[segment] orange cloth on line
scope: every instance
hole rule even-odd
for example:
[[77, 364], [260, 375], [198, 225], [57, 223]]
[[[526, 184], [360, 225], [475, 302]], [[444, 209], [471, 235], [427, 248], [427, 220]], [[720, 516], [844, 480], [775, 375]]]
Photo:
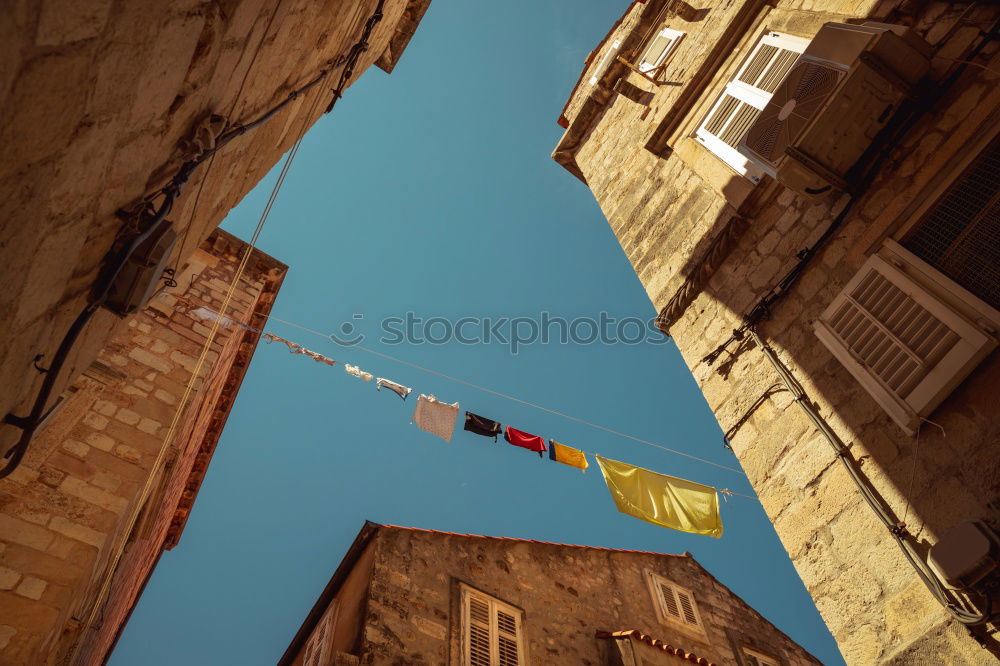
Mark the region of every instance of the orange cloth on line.
[[585, 471], [589, 465], [585, 453], [582, 451], [557, 442], [554, 440], [549, 440], [549, 455], [550, 459]]

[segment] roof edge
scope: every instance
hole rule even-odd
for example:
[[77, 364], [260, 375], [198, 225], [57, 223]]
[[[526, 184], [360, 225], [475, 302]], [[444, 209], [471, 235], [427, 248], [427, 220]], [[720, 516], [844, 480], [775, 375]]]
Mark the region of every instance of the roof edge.
[[329, 605], [340, 589], [352, 569], [364, 551], [383, 525], [366, 520], [350, 547], [315, 603], [310, 610], [294, 637], [277, 663], [277, 666], [290, 666]]
[[400, 530], [466, 538], [490, 539], [544, 545], [627, 553], [661, 556], [665, 557], [688, 558], [693, 560], [692, 556], [688, 551], [680, 554], [616, 548], [544, 541], [524, 538], [461, 533], [389, 524], [382, 524], [381, 528]]
[[383, 52], [374, 64], [387, 73], [391, 74], [413, 36], [429, 6], [431, 0], [409, 0], [395, 28], [395, 32]]

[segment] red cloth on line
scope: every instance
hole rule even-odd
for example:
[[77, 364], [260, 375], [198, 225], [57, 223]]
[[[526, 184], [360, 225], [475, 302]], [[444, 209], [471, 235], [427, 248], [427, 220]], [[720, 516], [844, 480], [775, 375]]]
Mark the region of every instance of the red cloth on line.
[[536, 452], [540, 455], [547, 450], [545, 441], [542, 437], [518, 430], [506, 425], [504, 436], [505, 440], [510, 444], [524, 448]]

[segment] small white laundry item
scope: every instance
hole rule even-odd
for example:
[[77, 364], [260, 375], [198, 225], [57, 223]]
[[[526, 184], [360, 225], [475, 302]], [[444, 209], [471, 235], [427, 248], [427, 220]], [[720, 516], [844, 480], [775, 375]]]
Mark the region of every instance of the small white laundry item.
[[357, 366], [349, 364], [345, 364], [344, 366], [347, 373], [355, 377], [362, 379], [367, 382], [370, 382], [373, 378], [373, 374], [363, 371]]
[[392, 391], [404, 400], [406, 399], [411, 392], [411, 389], [390, 380], [383, 378], [376, 378], [377, 390], [380, 390], [384, 387]]
[[419, 428], [449, 442], [453, 435], [459, 412], [459, 403], [448, 404], [439, 401], [434, 397], [420, 394], [412, 419]]
[[236, 325], [245, 330], [252, 330], [250, 327], [236, 321], [228, 316], [222, 315], [206, 307], [199, 307], [190, 311], [190, 314], [199, 318], [205, 321], [214, 321], [218, 320], [219, 324], [222, 328], [228, 329], [231, 325]]

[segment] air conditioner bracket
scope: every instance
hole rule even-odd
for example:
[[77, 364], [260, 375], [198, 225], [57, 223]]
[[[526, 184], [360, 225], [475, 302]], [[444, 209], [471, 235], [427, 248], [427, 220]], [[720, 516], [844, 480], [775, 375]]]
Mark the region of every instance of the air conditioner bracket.
[[788, 146], [785, 151], [788, 156], [798, 162], [804, 167], [820, 176], [834, 187], [845, 192], [851, 192], [855, 189], [849, 182], [833, 171], [829, 169], [812, 157], [801, 150], [793, 146]]
[[898, 90], [908, 99], [913, 100], [917, 98], [915, 87], [906, 81], [882, 60], [868, 50], [859, 54], [859, 61], [878, 75], [884, 79], [892, 86]]

